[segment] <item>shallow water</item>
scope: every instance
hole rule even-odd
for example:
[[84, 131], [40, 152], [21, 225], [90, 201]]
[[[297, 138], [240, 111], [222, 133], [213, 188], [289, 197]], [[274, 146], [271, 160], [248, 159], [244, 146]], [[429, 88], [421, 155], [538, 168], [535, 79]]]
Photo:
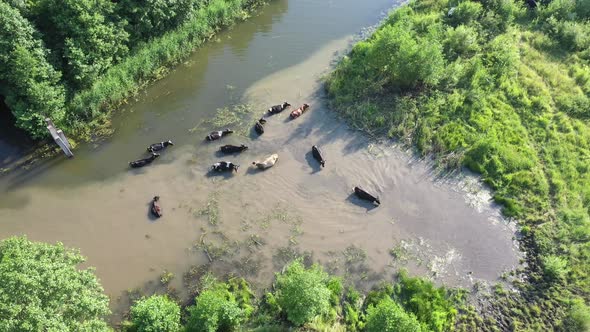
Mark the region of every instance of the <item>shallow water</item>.
[[[32, 239], [52, 242], [59, 241], [80, 249], [97, 272], [108, 294], [114, 297], [157, 278], [165, 269], [177, 275], [172, 286], [181, 287], [181, 275], [194, 265], [206, 264], [211, 256], [214, 270], [239, 272], [264, 285], [283, 261], [276, 251], [281, 248], [313, 252], [313, 258], [326, 264], [333, 271], [369, 282], [388, 277], [401, 266], [449, 285], [469, 286], [476, 280], [496, 281], [502, 272], [514, 268], [519, 258], [512, 226], [504, 219], [475, 178], [465, 175], [441, 178], [428, 163], [388, 143], [375, 143], [349, 128], [323, 105], [320, 79], [363, 28], [376, 23], [395, 2], [388, 0], [290, 1], [278, 0], [265, 7], [259, 15], [220, 34], [217, 41], [202, 48], [169, 76], [153, 85], [114, 118], [114, 136], [99, 144], [82, 146], [71, 161], [58, 157], [0, 178], [0, 238], [25, 233]], [[249, 129], [212, 143], [202, 141], [207, 131], [215, 129], [206, 122], [219, 120], [218, 108], [247, 103], [257, 116], [284, 99], [297, 106], [305, 102], [312, 104], [309, 112], [290, 122], [287, 111], [269, 118], [264, 136], [256, 137]], [[143, 156], [148, 144], [170, 138], [176, 143], [148, 168], [129, 170], [126, 162]], [[224, 158], [242, 165], [235, 175], [208, 176], [208, 166]], [[357, 184], [381, 197], [382, 206], [375, 208], [351, 196], [351, 188]], [[265, 172], [249, 168], [251, 162], [272, 153], [279, 153], [279, 163]], [[250, 148], [240, 155], [221, 157], [215, 152], [222, 144], [246, 144]], [[153, 195], [161, 196], [165, 216], [157, 221], [149, 217], [148, 204]], [[326, 155], [326, 167], [321, 169], [310, 155], [312, 145], [319, 145]], [[395, 247], [395, 259], [389, 252]]]

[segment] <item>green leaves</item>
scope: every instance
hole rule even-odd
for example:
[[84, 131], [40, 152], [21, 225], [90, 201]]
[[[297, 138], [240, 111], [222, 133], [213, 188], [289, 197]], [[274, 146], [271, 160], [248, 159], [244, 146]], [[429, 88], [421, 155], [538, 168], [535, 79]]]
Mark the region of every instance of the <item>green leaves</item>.
[[[276, 292], [277, 302], [281, 308], [286, 314], [288, 320], [297, 326], [310, 321], [317, 315], [328, 314], [330, 307], [330, 298], [332, 293], [328, 287], [329, 277], [318, 265], [314, 265], [307, 270], [300, 261], [295, 261], [287, 266], [282, 274], [276, 274]], [[339, 288], [336, 284], [332, 284], [335, 290]]]
[[148, 298], [143, 298], [136, 303], [131, 308], [131, 318], [134, 329], [138, 332], [158, 332], [162, 331], [173, 332], [179, 331], [181, 327], [180, 322], [180, 307], [166, 296], [155, 295]]
[[34, 138], [40, 138], [47, 135], [44, 118], [51, 117], [54, 122], [58, 124], [65, 118], [64, 104], [65, 100], [65, 88], [59, 83], [61, 76], [47, 61], [47, 51], [40, 40], [36, 37], [37, 33], [27, 20], [23, 18], [17, 10], [0, 1], [0, 80], [5, 84], [4, 89], [6, 93], [6, 102], [17, 119], [16, 125], [28, 131]]
[[0, 331], [111, 331], [102, 318], [110, 313], [108, 307], [108, 298], [103, 294], [103, 290], [92, 270], [80, 270], [77, 265], [83, 262], [84, 258], [76, 251], [67, 249], [60, 243], [53, 245], [31, 242], [23, 237], [14, 237], [0, 242], [0, 318]]
[[382, 299], [377, 306], [370, 305], [367, 309], [367, 321], [365, 327], [365, 332], [418, 332], [422, 331], [421, 326], [414, 315], [408, 313], [390, 298]]
[[[208, 281], [199, 295], [195, 300], [196, 305], [188, 309], [190, 316], [186, 326], [186, 331], [203, 332], [230, 331], [236, 329], [245, 318], [245, 313], [238, 303], [233, 293], [229, 291], [229, 286], [225, 283], [219, 283], [210, 276], [206, 276], [202, 281]], [[251, 305], [248, 303], [242, 303], [245, 305]], [[243, 301], [245, 297], [241, 297]]]

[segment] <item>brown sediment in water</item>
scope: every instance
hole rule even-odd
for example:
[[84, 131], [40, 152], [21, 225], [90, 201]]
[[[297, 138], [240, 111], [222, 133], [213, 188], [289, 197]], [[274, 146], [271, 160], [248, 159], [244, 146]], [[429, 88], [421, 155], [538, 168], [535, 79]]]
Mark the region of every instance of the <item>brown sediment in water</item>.
[[[312, 104], [311, 109], [295, 121], [288, 121], [289, 111], [268, 117], [264, 135], [254, 138], [246, 132], [238, 132], [217, 142], [207, 144], [201, 140], [208, 128], [201, 128], [203, 120], [211, 119], [212, 114], [182, 113], [190, 97], [181, 88], [176, 99], [167, 99], [165, 91], [186, 80], [191, 65], [147, 91], [147, 97], [121, 116], [122, 126], [111, 142], [94, 150], [80, 151], [77, 158], [52, 167], [33, 181], [20, 184], [17, 175], [4, 181], [11, 189], [5, 192], [0, 203], [0, 238], [25, 233], [32, 239], [50, 242], [61, 241], [70, 246], [80, 248], [99, 276], [108, 294], [115, 298], [125, 291], [157, 279], [165, 269], [176, 276], [169, 285], [182, 290], [182, 276], [191, 266], [209, 264], [219, 272], [235, 271], [263, 285], [268, 284], [277, 268], [296, 252], [308, 251], [332, 271], [369, 282], [389, 277], [400, 267], [406, 266], [414, 273], [425, 275], [451, 286], [471, 286], [474, 280], [496, 281], [500, 274], [515, 267], [519, 256], [513, 237], [515, 231], [489, 199], [489, 193], [472, 177], [465, 174], [442, 179], [430, 164], [389, 143], [376, 143], [350, 128], [325, 107], [320, 79], [334, 59], [334, 53], [344, 51], [351, 41], [347, 36], [328, 43], [298, 64], [265, 77], [245, 90], [243, 99], [255, 108], [251, 119], [256, 119], [271, 105], [287, 100], [293, 105]], [[137, 170], [126, 170], [126, 163], [143, 152], [147, 145], [164, 138], [174, 140], [175, 146], [165, 151], [153, 165]], [[206, 174], [210, 165], [222, 158], [242, 165], [237, 173], [212, 176]], [[352, 195], [352, 188], [358, 185], [377, 194], [382, 202], [379, 207], [360, 201]], [[280, 158], [274, 167], [262, 172], [249, 167], [254, 159], [277, 152]], [[239, 154], [220, 157], [216, 152], [222, 144], [248, 145], [249, 149]], [[156, 221], [149, 218], [149, 202], [156, 195], [160, 196], [164, 216]], [[326, 157], [326, 168], [321, 168], [310, 152], [313, 145], [319, 145]], [[161, 108], [164, 104], [181, 109], [175, 113], [140, 113], [146, 107]], [[160, 116], [161, 127], [152, 134], [143, 117]], [[197, 91], [215, 88], [208, 86]]]

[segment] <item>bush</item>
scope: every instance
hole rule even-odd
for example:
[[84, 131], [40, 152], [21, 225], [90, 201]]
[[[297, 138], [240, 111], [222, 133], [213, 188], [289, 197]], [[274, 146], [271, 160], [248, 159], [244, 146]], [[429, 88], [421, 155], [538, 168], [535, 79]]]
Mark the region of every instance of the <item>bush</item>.
[[394, 287], [394, 298], [398, 300], [407, 311], [415, 315], [417, 319], [421, 322], [424, 329], [439, 332], [450, 330], [454, 325], [457, 311], [445, 288], [436, 288], [433, 283], [425, 279], [408, 277], [405, 271], [399, 273], [399, 281]]
[[568, 271], [567, 266], [567, 260], [561, 257], [554, 256], [554, 255], [544, 257], [543, 260], [542, 258], [544, 275], [551, 281], [557, 281], [565, 277], [565, 275]]
[[477, 2], [467, 0], [459, 3], [456, 7], [452, 7], [447, 14], [449, 22], [450, 23], [455, 26], [462, 25], [468, 25], [474, 21], [476, 21], [483, 12], [483, 8], [481, 4]]
[[140, 332], [157, 332], [161, 331], [174, 332], [180, 330], [180, 306], [165, 296], [155, 295], [148, 298], [143, 298], [136, 303], [131, 308], [131, 320], [135, 331]]
[[13, 237], [0, 242], [0, 331], [64, 331], [110, 331], [103, 317], [109, 314], [108, 299], [92, 270], [77, 267], [85, 260], [78, 251], [67, 249], [60, 243], [54, 245], [32, 242], [23, 237]]
[[316, 315], [327, 315], [330, 307], [331, 290], [326, 286], [329, 280], [328, 276], [319, 265], [314, 265], [307, 270], [299, 260], [298, 260], [293, 262], [285, 268], [283, 274], [276, 274], [276, 298], [277, 302], [281, 308], [286, 314], [289, 321], [298, 326], [311, 321]]
[[415, 316], [406, 312], [399, 305], [389, 298], [382, 299], [377, 306], [370, 305], [367, 309], [367, 321], [365, 327], [365, 331], [370, 332], [419, 332], [422, 330], [420, 325]]
[[233, 294], [228, 289], [228, 285], [214, 281], [206, 286], [195, 300], [197, 304], [188, 309], [190, 316], [186, 325], [186, 331], [203, 332], [230, 331], [239, 327], [244, 318], [244, 312], [240, 307]]
[[404, 90], [412, 89], [421, 84], [436, 85], [444, 69], [444, 59], [442, 53], [442, 45], [429, 35], [425, 37], [415, 37], [409, 25], [399, 22], [392, 26], [385, 26], [378, 30], [371, 41], [371, 50], [366, 60], [370, 64], [374, 66], [380, 76], [385, 76], [384, 84], [390, 84], [394, 87]]
[[446, 32], [447, 37], [444, 42], [445, 51], [449, 56], [451, 58], [456, 58], [460, 56], [468, 56], [477, 52], [480, 48], [478, 44], [478, 32], [474, 29], [460, 24], [457, 28], [448, 28]]

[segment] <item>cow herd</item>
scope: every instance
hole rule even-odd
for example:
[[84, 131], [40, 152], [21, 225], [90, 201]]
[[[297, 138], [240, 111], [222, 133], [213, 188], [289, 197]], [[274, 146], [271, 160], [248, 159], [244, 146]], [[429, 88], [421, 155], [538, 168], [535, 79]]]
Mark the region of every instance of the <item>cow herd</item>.
[[[168, 141], [152, 144], [146, 150], [151, 154], [147, 158], [136, 160], [129, 163], [130, 167], [137, 168], [145, 166], [150, 164], [161, 155], [157, 152], [165, 149], [170, 146], [174, 145], [172, 141]], [[258, 135], [264, 134], [265, 128], [264, 128], [268, 121], [264, 118], [281, 113], [292, 105], [285, 101], [284, 103], [272, 106], [267, 110], [267, 114], [255, 122], [254, 129]], [[237, 172], [240, 166], [233, 162], [224, 160], [214, 163], [210, 168], [210, 172]], [[253, 167], [263, 170], [273, 167], [277, 162], [279, 157], [277, 153], [273, 154], [252, 162]], [[353, 192], [358, 198], [369, 201], [376, 205], [380, 204], [379, 198], [367, 192], [359, 187], [354, 187]], [[248, 146], [242, 144], [238, 146], [234, 145], [224, 145], [219, 148], [222, 154], [233, 154], [242, 152], [248, 149]], [[206, 137], [206, 141], [213, 142], [233, 133], [232, 129], [226, 129], [211, 132]], [[323, 167], [325, 167], [326, 160], [322, 151], [317, 145], [313, 145], [311, 149], [313, 158]], [[150, 207], [151, 213], [156, 217], [162, 217], [162, 210], [159, 196], [155, 196], [151, 202]], [[298, 108], [289, 113], [290, 118], [295, 119], [301, 116], [310, 108], [309, 104], [305, 103]]]

